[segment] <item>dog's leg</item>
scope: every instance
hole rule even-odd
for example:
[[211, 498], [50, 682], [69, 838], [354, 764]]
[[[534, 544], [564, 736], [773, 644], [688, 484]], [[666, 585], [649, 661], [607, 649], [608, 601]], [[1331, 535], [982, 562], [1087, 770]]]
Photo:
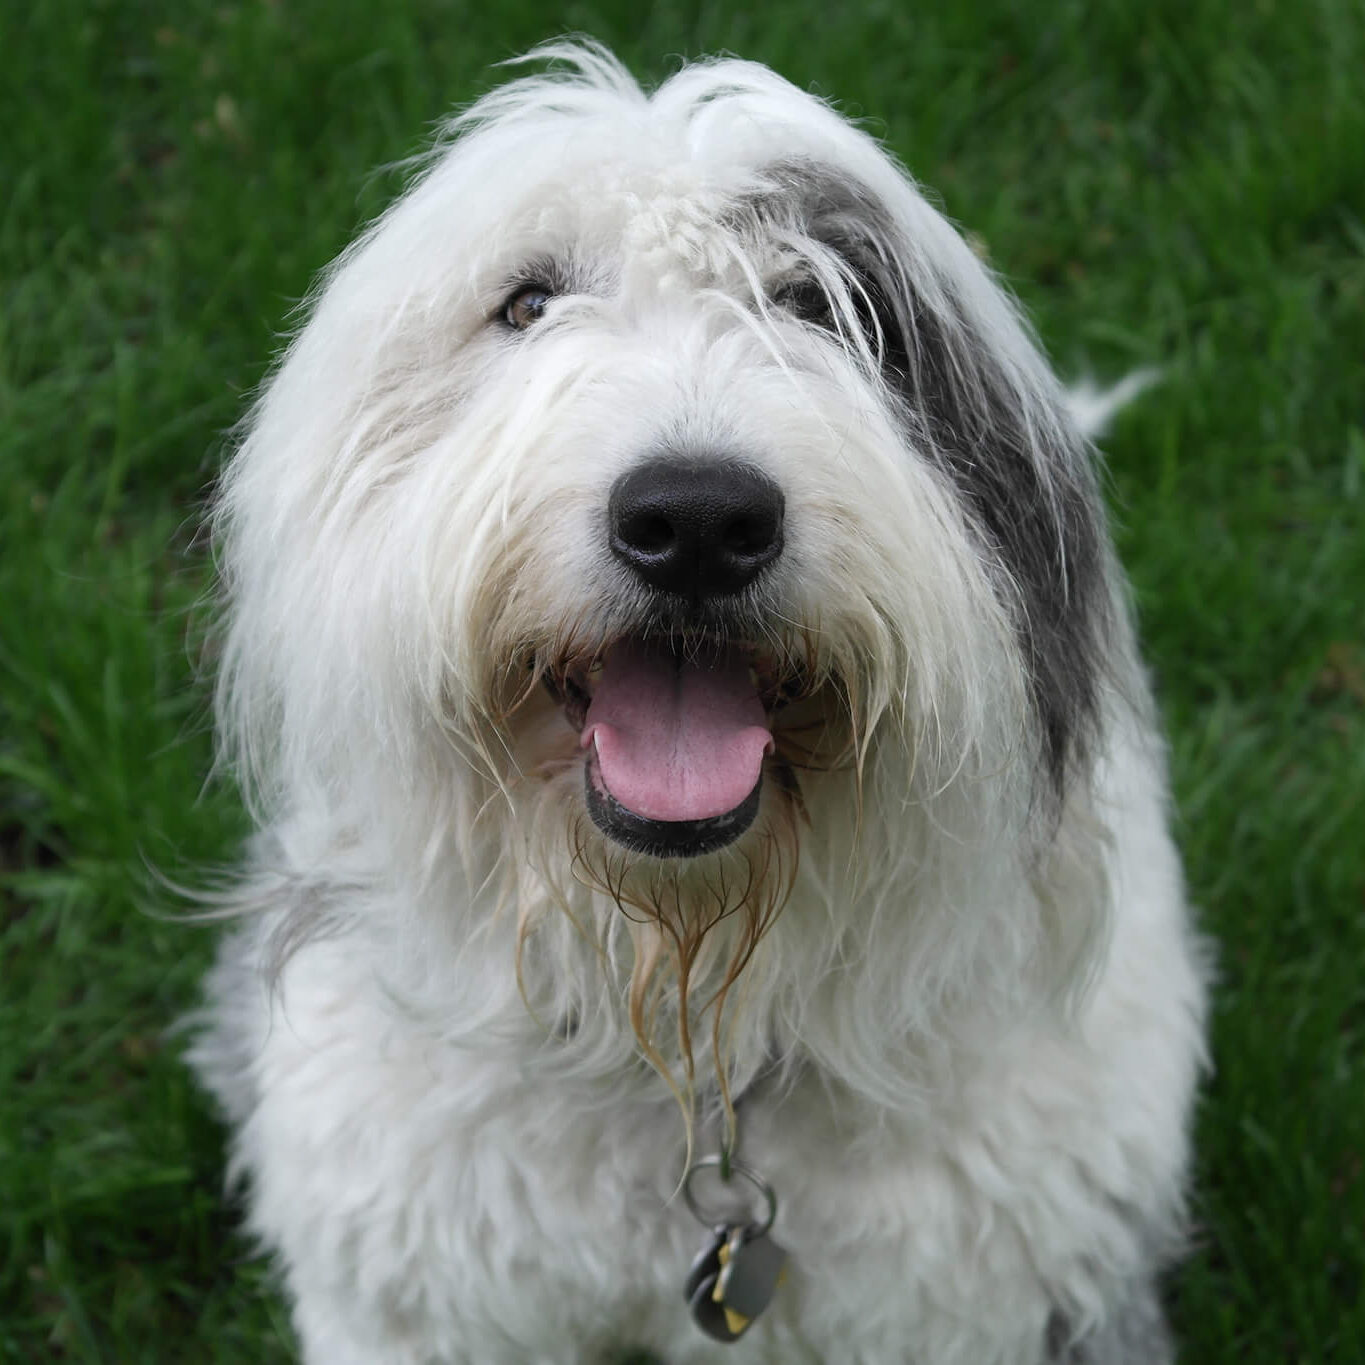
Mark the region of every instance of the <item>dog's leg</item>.
[[1048, 1365], [1173, 1365], [1175, 1354], [1173, 1338], [1154, 1281], [1148, 1280], [1135, 1286], [1129, 1298], [1118, 1306], [1101, 1328], [1079, 1340], [1073, 1340], [1064, 1320], [1058, 1317], [1050, 1327]]

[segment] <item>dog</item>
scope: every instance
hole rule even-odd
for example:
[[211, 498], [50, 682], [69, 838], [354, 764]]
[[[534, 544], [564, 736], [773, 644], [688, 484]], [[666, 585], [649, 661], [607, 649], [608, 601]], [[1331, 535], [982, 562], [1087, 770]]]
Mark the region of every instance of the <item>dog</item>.
[[1157, 1279], [1182, 1246], [1191, 1106], [1203, 1060], [1205, 972], [1170, 831], [1164, 756], [1086, 431], [1063, 389], [1001, 284], [875, 139], [762, 66], [735, 59], [694, 62], [647, 94], [604, 47], [566, 39], [452, 121], [400, 199], [323, 275], [299, 330], [245, 422], [214, 504], [224, 603], [217, 699], [220, 732], [257, 824], [244, 871], [219, 894], [233, 922], [212, 972], [191, 1060], [232, 1126], [231, 1175], [245, 1184], [250, 1232], [278, 1258], [308, 1365], [554, 1365], [622, 1359], [894, 1365], [1154, 1365], [1174, 1358]]

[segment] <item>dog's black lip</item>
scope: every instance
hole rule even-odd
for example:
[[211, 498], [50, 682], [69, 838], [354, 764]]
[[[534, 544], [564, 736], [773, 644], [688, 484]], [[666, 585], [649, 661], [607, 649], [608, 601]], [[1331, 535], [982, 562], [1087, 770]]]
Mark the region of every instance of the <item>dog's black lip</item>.
[[568, 672], [554, 674], [545, 671], [541, 676], [541, 682], [554, 702], [562, 708], [566, 718], [575, 731], [581, 732], [585, 723], [587, 709], [591, 702], [591, 695], [584, 686]]
[[664, 822], [641, 816], [625, 807], [607, 790], [598, 770], [595, 751], [589, 749], [584, 765], [586, 804], [588, 812], [597, 828], [610, 839], [633, 852], [661, 858], [695, 857], [720, 850], [738, 839], [753, 824], [761, 800], [762, 774], [744, 801], [731, 810], [720, 815], [694, 821]]

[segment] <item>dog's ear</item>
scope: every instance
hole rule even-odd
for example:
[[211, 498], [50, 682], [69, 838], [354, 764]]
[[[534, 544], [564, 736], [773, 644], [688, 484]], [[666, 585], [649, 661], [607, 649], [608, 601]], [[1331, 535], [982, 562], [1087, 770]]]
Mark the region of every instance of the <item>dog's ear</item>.
[[882, 271], [875, 262], [868, 270], [868, 291], [883, 339], [882, 368], [888, 386], [900, 397], [908, 420], [929, 437], [928, 450], [951, 480], [987, 557], [997, 566], [1011, 596], [1044, 760], [1059, 795], [1069, 768], [1083, 753], [1096, 727], [1108, 606], [1105, 594], [1105, 528], [1096, 482], [1085, 445], [1061, 408], [1059, 395], [1030, 393], [1035, 403], [1026, 405], [993, 344], [948, 291], [932, 309], [897, 271]]
[[1095, 731], [1109, 618], [1104, 517], [1090, 450], [1071, 420], [1058, 385], [1007, 294], [950, 227], [905, 180], [896, 177], [897, 201], [891, 204], [845, 174], [803, 163], [786, 163], [768, 174], [799, 207], [803, 232], [841, 261], [851, 307], [914, 450], [937, 465], [949, 481], [1014, 616], [1038, 730], [1040, 753], [1057, 794]]

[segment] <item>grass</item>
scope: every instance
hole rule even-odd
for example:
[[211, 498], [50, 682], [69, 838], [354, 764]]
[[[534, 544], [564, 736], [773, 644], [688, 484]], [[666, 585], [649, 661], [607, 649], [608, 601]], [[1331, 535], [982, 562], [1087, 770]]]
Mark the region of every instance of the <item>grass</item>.
[[181, 1067], [169, 1025], [193, 1002], [212, 936], [149, 914], [168, 907], [147, 865], [186, 875], [230, 859], [244, 825], [232, 791], [205, 783], [210, 753], [204, 685], [193, 677], [210, 569], [195, 525], [223, 440], [311, 276], [396, 188], [376, 167], [412, 152], [431, 121], [496, 80], [488, 65], [565, 28], [601, 35], [646, 75], [663, 75], [673, 55], [732, 48], [865, 113], [1017, 285], [1062, 370], [1113, 376], [1142, 363], [1164, 366], [1164, 385], [1125, 417], [1109, 445], [1113, 506], [1171, 736], [1181, 838], [1194, 895], [1223, 956], [1213, 1036], [1217, 1068], [1199, 1110], [1198, 1245], [1171, 1288], [1188, 1362], [1327, 1362], [1365, 1359], [1365, 435], [1365, 15], [1357, 0], [1227, 4], [1188, 0], [863, 6], [837, 15], [811, 0], [744, 12], [710, 3], [412, 4], [37, 1], [7, 6], [8, 74], [0, 100], [0, 981], [0, 1359], [22, 1362], [273, 1362], [291, 1358], [284, 1313], [220, 1198], [221, 1135]]

